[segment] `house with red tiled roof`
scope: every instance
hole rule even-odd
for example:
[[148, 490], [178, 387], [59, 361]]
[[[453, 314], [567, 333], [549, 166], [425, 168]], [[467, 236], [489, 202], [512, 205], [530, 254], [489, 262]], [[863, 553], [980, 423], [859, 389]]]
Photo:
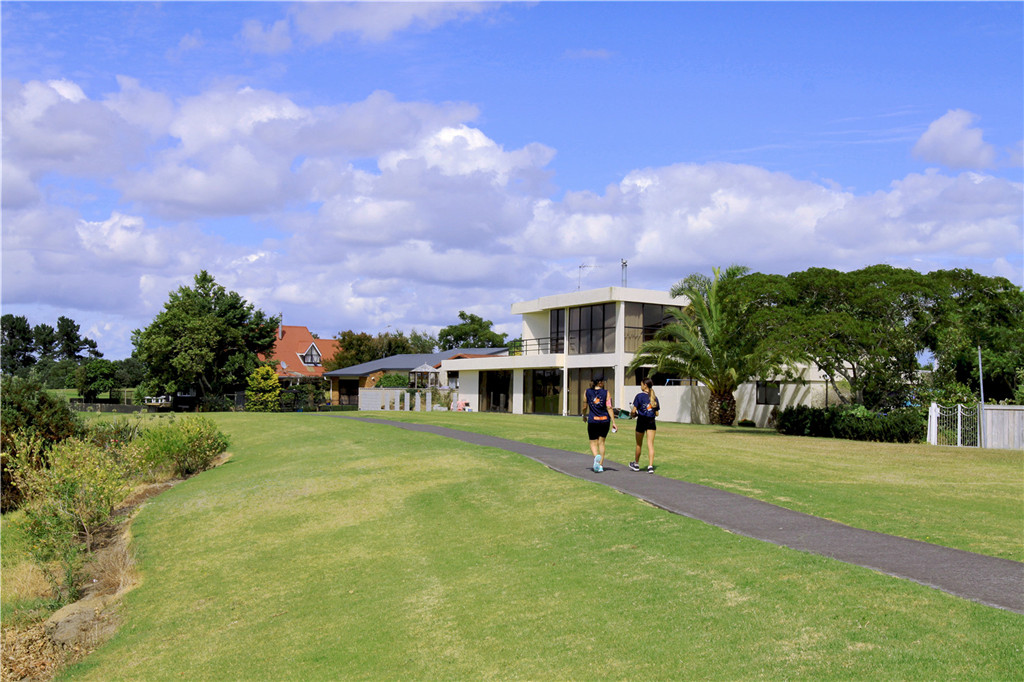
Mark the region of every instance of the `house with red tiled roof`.
[[261, 360], [272, 360], [276, 362], [275, 370], [282, 383], [297, 384], [303, 379], [322, 377], [324, 372], [323, 363], [335, 355], [341, 346], [337, 340], [315, 338], [306, 326], [279, 325], [276, 343], [270, 357], [259, 356]]

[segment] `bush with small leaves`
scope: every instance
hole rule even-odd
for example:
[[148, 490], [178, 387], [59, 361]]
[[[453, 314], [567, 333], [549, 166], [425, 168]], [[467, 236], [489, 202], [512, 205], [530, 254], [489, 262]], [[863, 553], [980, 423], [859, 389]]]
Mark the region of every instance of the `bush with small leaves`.
[[45, 450], [64, 439], [83, 434], [82, 422], [65, 401], [51, 395], [37, 382], [4, 375], [0, 384], [2, 399], [0, 406], [0, 469], [2, 473], [2, 491], [0, 499], [3, 512], [17, 508], [24, 495], [12, 477], [9, 463], [17, 454], [16, 434], [33, 434], [40, 439], [43, 454], [38, 461], [40, 465], [46, 464]]
[[148, 428], [142, 434], [139, 440], [143, 466], [151, 470], [168, 467], [172, 470], [175, 476], [186, 477], [209, 468], [215, 458], [227, 449], [230, 440], [208, 418], [199, 416], [189, 416], [182, 419]]
[[[30, 554], [47, 576], [57, 594], [64, 600], [76, 597], [75, 576], [83, 550], [91, 552], [94, 533], [108, 522], [117, 504], [122, 501], [129, 488], [130, 474], [137, 467], [133, 459], [114, 449], [105, 449], [85, 440], [74, 438], [60, 442], [45, 452], [42, 440], [38, 436], [22, 433], [15, 437], [17, 454], [12, 463], [12, 475], [25, 495], [26, 528], [31, 538]], [[40, 465], [45, 456], [46, 466]]]

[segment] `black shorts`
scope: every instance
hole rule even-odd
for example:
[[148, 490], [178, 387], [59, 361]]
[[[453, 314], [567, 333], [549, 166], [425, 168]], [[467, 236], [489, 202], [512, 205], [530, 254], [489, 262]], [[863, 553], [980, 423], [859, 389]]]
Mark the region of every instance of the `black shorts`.
[[637, 416], [636, 431], [638, 433], [643, 433], [647, 431], [657, 431], [656, 419], [652, 417]]
[[597, 440], [600, 438], [607, 438], [610, 428], [610, 423], [606, 421], [604, 422], [588, 422], [588, 435], [590, 440]]

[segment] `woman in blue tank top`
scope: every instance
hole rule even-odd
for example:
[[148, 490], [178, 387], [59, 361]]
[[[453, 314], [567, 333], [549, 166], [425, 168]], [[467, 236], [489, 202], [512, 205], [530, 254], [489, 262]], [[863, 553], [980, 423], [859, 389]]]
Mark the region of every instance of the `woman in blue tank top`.
[[617, 430], [615, 425], [614, 414], [608, 392], [604, 387], [604, 377], [600, 375], [594, 378], [592, 387], [587, 390], [585, 395], [587, 403], [586, 418], [591, 452], [594, 457], [593, 470], [599, 473], [603, 471], [602, 465], [605, 453], [605, 441], [610, 429]]

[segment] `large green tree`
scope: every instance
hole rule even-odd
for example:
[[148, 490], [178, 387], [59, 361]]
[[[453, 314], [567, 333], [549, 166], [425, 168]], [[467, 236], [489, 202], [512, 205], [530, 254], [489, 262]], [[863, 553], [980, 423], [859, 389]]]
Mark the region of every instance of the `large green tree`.
[[147, 328], [133, 331], [134, 356], [146, 366], [149, 378], [161, 391], [172, 392], [195, 388], [201, 398], [208, 399], [245, 388], [248, 377], [259, 364], [258, 353], [270, 354], [274, 346], [280, 317], [270, 317], [243, 299], [240, 295], [217, 284], [212, 276], [204, 270], [195, 276], [193, 287], [182, 287], [171, 293], [164, 308]]
[[80, 325], [73, 320], [65, 316], [60, 316], [57, 321], [56, 336], [55, 340], [56, 344], [57, 359], [66, 359], [80, 361], [89, 358], [101, 358], [104, 354], [98, 351], [97, 341], [80, 335]]
[[674, 320], [656, 333], [654, 339], [643, 343], [630, 366], [631, 371], [644, 366], [653, 366], [657, 372], [677, 374], [698, 380], [710, 390], [709, 415], [711, 423], [729, 425], [736, 419], [735, 391], [741, 383], [768, 373], [779, 367], [778, 356], [758, 349], [754, 341], [742, 334], [737, 318], [739, 307], [737, 300], [730, 295], [732, 281], [745, 277], [749, 269], [734, 264], [724, 270], [715, 267], [712, 278], [697, 274], [687, 277], [672, 288], [671, 295], [685, 298], [680, 307], [666, 309]]
[[881, 264], [849, 272], [815, 268], [785, 276], [752, 274], [737, 281], [735, 295], [743, 307], [739, 320], [745, 335], [792, 358], [801, 358], [823, 371], [840, 401], [861, 403], [873, 409], [896, 408], [917, 400], [922, 387], [919, 362], [930, 353], [935, 358], [934, 387], [951, 395], [971, 391], [978, 396], [978, 346], [982, 349], [986, 400], [1010, 399], [1018, 388], [1018, 372], [1024, 365], [1024, 293], [1006, 279], [982, 276], [969, 270], [938, 271], [927, 274]]
[[117, 386], [116, 376], [117, 366], [114, 362], [102, 358], [92, 360], [81, 365], [75, 370], [75, 385], [85, 402], [94, 402], [102, 394], [107, 394]]
[[339, 343], [339, 349], [335, 355], [325, 361], [324, 366], [327, 371], [348, 367], [393, 355], [415, 353], [433, 353], [437, 345], [437, 339], [424, 332], [420, 333], [413, 329], [408, 337], [402, 330], [383, 332], [373, 336], [365, 332], [357, 332], [350, 330], [340, 332], [334, 337]]
[[50, 325], [44, 323], [36, 325], [33, 329], [33, 348], [36, 355], [39, 360], [48, 359], [56, 359], [58, 342], [57, 333], [55, 329]]
[[327, 372], [356, 365], [383, 357], [377, 340], [371, 335], [365, 332], [356, 332], [352, 330], [347, 330], [338, 333], [335, 338], [338, 342], [339, 350], [331, 358], [324, 360], [324, 367]]
[[6, 375], [13, 375], [20, 370], [31, 366], [36, 360], [33, 354], [34, 344], [32, 329], [26, 317], [7, 313], [0, 318], [0, 370]]
[[1012, 399], [1016, 391], [1024, 388], [1018, 375], [1024, 368], [1024, 292], [1005, 278], [984, 276], [967, 269], [932, 272], [928, 277], [934, 288], [933, 322], [925, 337], [925, 344], [935, 358], [935, 380], [938, 387], [965, 386], [978, 395], [980, 391], [978, 368], [978, 348], [981, 350], [985, 398], [992, 401]]
[[439, 331], [437, 339], [439, 348], [443, 350], [462, 348], [485, 348], [500, 347], [505, 345], [507, 334], [501, 334], [492, 330], [493, 322], [471, 313], [460, 311], [459, 316], [460, 322], [443, 328]]
[[[901, 407], [913, 396], [919, 367], [917, 359], [932, 321], [934, 294], [926, 276], [913, 270], [877, 265], [846, 273], [826, 268], [813, 268], [784, 277], [769, 275], [751, 275], [738, 284], [737, 296], [744, 302], [743, 333], [758, 339], [759, 344], [789, 358], [809, 362], [822, 371], [841, 401], [862, 403], [873, 409]], [[839, 382], [845, 382], [849, 390], [840, 390]]]

